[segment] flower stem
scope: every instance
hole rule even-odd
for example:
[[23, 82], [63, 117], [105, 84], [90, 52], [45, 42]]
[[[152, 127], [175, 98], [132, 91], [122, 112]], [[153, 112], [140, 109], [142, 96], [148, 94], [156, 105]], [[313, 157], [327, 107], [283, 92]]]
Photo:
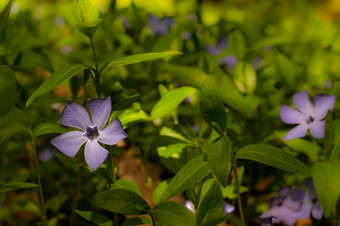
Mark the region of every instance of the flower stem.
[[235, 177], [235, 182], [236, 186], [237, 196], [239, 211], [240, 216], [242, 224], [243, 226], [247, 225], [245, 223], [243, 211], [241, 198], [240, 187], [238, 176], [236, 165], [236, 161], [234, 157], [233, 159], [234, 159], [232, 168], [233, 168], [234, 173]]
[[93, 40], [91, 35], [90, 37], [89, 37], [92, 50], [94, 58], [95, 64], [95, 76], [97, 88], [98, 97], [100, 98], [100, 90], [99, 86], [100, 82], [100, 72], [99, 70], [97, 58], [95, 50]]
[[[115, 165], [113, 156], [111, 150], [109, 153], [109, 162], [108, 160], [109, 164], [110, 170], [112, 174], [112, 183], [116, 183], [117, 177], [116, 179]], [[116, 213], [114, 213], [114, 224], [115, 226], [119, 226], [119, 221], [118, 214]]]
[[47, 217], [46, 212], [43, 195], [41, 179], [39, 163], [36, 151], [36, 147], [35, 142], [32, 142], [32, 146], [36, 170], [38, 186], [40, 208], [41, 212], [42, 218], [44, 225], [47, 225]]

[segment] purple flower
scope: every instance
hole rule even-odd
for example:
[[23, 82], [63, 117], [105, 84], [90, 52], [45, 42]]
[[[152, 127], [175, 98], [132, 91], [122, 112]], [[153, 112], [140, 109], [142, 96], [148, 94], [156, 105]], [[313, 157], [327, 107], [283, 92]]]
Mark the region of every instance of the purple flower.
[[286, 105], [282, 105], [280, 111], [280, 116], [283, 122], [289, 124], [300, 124], [292, 129], [284, 138], [284, 140], [290, 140], [296, 138], [304, 137], [308, 129], [309, 129], [313, 137], [320, 139], [324, 137], [324, 131], [325, 121], [321, 120], [326, 116], [328, 110], [332, 110], [334, 106], [335, 99], [335, 95], [329, 95], [319, 94], [314, 97], [315, 106], [309, 98], [306, 90], [302, 91], [303, 92], [298, 93], [293, 96], [293, 103], [297, 108], [298, 110]]
[[160, 35], [166, 35], [168, 32], [169, 26], [171, 26], [175, 23], [174, 22], [171, 18], [167, 17], [166, 17], [162, 20], [161, 20], [155, 15], [150, 15], [149, 18], [148, 25], [151, 29], [153, 33], [155, 36]]
[[45, 148], [42, 150], [43, 151], [39, 153], [39, 159], [41, 162], [45, 162], [50, 160], [54, 157], [55, 151], [50, 148]]
[[95, 98], [87, 102], [87, 105], [90, 111], [92, 118], [92, 120], [84, 107], [77, 103], [72, 101], [68, 101], [61, 115], [61, 125], [77, 128], [81, 130], [68, 132], [52, 139], [50, 142], [64, 154], [70, 157], [74, 157], [82, 145], [86, 142], [85, 149], [85, 161], [94, 172], [105, 160], [109, 153], [106, 149], [99, 144], [98, 141], [104, 144], [113, 145], [127, 137], [125, 132], [119, 119], [115, 118], [111, 124], [104, 128], [105, 124], [108, 122], [111, 112], [111, 100], [110, 96], [105, 98]]
[[219, 62], [225, 64], [229, 70], [233, 70], [235, 67], [237, 63], [237, 60], [234, 54], [229, 54], [231, 55], [228, 55], [219, 60]]
[[252, 64], [252, 68], [255, 70], [260, 66], [263, 60], [263, 58], [261, 57], [257, 57], [253, 60]]
[[130, 24], [124, 16], [121, 16], [120, 18], [125, 28], [126, 29], [130, 29], [131, 28]]
[[208, 44], [205, 45], [205, 46], [209, 53], [213, 56], [217, 56], [218, 54], [229, 46], [226, 36], [221, 36], [218, 40], [216, 46], [212, 46]]

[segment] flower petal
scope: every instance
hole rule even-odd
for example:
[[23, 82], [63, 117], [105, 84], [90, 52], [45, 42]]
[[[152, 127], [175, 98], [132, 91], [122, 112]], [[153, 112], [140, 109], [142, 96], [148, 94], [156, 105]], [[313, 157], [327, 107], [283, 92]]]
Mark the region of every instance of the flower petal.
[[83, 132], [79, 131], [72, 131], [63, 134], [52, 139], [50, 142], [53, 145], [63, 153], [68, 156], [70, 157], [74, 157], [83, 143], [85, 143], [87, 139], [83, 136]]
[[68, 100], [67, 99], [67, 104], [63, 110], [60, 121], [62, 125], [72, 127], [78, 128], [84, 130], [85, 130], [87, 126], [91, 125], [91, 121], [89, 116], [85, 108], [79, 104], [75, 102]]
[[297, 209], [295, 213], [296, 213], [296, 218], [299, 219], [306, 219], [310, 217], [311, 210], [313, 205], [312, 205], [311, 201], [306, 201], [308, 202], [303, 202], [300, 208]]
[[237, 60], [234, 54], [229, 54], [231, 55], [228, 55], [219, 60], [220, 63], [225, 64], [226, 64], [228, 69], [231, 70], [233, 70], [237, 63]]
[[109, 151], [104, 148], [95, 140], [89, 140], [85, 146], [85, 160], [86, 162], [93, 171], [94, 171], [104, 162], [107, 157], [109, 153]]
[[293, 139], [303, 137], [305, 136], [308, 128], [306, 125], [299, 125], [295, 127], [290, 131], [289, 131], [285, 137], [283, 139], [287, 141]]
[[314, 115], [314, 106], [310, 99], [306, 90], [303, 91], [294, 95], [293, 98], [293, 103], [298, 109], [300, 111], [306, 116]]
[[[293, 210], [284, 206], [281, 206], [279, 211], [278, 214], [278, 219], [279, 219], [285, 223], [287, 225], [294, 225], [297, 219], [295, 214]], [[276, 219], [273, 219], [273, 223], [276, 223], [275, 220]]]
[[[280, 209], [280, 208], [276, 206], [272, 208], [267, 212], [263, 214], [258, 217], [260, 221], [262, 226], [270, 226], [273, 224], [271, 224], [274, 219], [277, 221], [278, 221], [278, 213]], [[278, 222], [279, 223], [282, 221]]]
[[280, 117], [283, 122], [287, 124], [299, 124], [303, 122], [304, 122], [305, 118], [300, 112], [291, 107], [286, 105], [282, 105], [280, 109]]
[[312, 208], [312, 214], [313, 218], [318, 219], [318, 220], [322, 218], [323, 214], [323, 210], [320, 204], [319, 203], [318, 201], [317, 204], [316, 202]]
[[99, 130], [100, 130], [104, 127], [108, 120], [110, 116], [111, 112], [111, 96], [104, 98], [95, 98], [90, 100], [87, 104], [91, 113], [92, 119], [92, 123], [96, 126], [97, 126]]
[[223, 204], [224, 214], [228, 214], [232, 213], [235, 209], [236, 208], [232, 205], [228, 203], [223, 200]]
[[106, 128], [102, 131], [100, 131], [100, 133], [98, 137], [98, 141], [108, 145], [113, 145], [117, 143], [123, 139], [127, 137], [127, 136], [119, 119], [117, 118], [115, 118], [113, 122]]
[[319, 94], [314, 97], [315, 103], [315, 118], [316, 120], [320, 120], [324, 118], [326, 115], [328, 110], [332, 110], [334, 106], [335, 100], [335, 95], [327, 95]]
[[316, 122], [309, 128], [311, 133], [314, 138], [320, 139], [324, 137], [324, 133], [325, 121], [318, 121]]

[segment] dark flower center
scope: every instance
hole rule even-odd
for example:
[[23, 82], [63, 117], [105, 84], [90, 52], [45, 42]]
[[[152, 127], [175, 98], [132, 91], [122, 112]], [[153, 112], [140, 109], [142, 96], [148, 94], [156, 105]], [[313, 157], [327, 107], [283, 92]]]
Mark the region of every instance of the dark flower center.
[[89, 139], [93, 139], [92, 140], [97, 138], [99, 135], [98, 129], [96, 125], [95, 127], [91, 128], [92, 127], [87, 127], [86, 130], [86, 135]]
[[310, 116], [306, 119], [306, 123], [309, 124], [313, 122], [314, 121], [314, 117]]

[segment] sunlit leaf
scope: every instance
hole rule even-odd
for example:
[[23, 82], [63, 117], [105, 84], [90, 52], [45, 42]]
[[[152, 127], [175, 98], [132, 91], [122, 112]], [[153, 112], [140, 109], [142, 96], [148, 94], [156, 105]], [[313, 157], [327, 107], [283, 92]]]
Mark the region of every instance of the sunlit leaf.
[[118, 180], [117, 180], [115, 184], [111, 184], [110, 187], [110, 189], [126, 189], [136, 193], [137, 194], [141, 196], [142, 196], [141, 192], [138, 187], [135, 183], [127, 179], [122, 178]]
[[310, 168], [301, 162], [293, 156], [289, 154], [283, 150], [270, 145], [264, 144], [255, 144], [251, 145], [247, 145], [236, 152], [236, 159], [246, 159], [256, 161], [273, 167], [287, 171], [293, 173], [303, 174], [306, 175], [310, 175]]
[[26, 106], [28, 106], [33, 102], [35, 98], [43, 94], [52, 90], [65, 82], [79, 72], [86, 69], [88, 67], [86, 66], [78, 64], [74, 65], [71, 65], [64, 68], [60, 70], [55, 72], [46, 79], [33, 93], [29, 98], [26, 103]]
[[170, 91], [165, 94], [154, 106], [151, 112], [151, 118], [154, 119], [160, 118], [168, 114], [174, 110], [185, 98], [191, 94], [195, 93], [197, 91], [195, 88], [191, 87], [182, 87]]
[[183, 191], [199, 181], [200, 180], [206, 176], [212, 171], [208, 162], [204, 161], [203, 156], [204, 155], [199, 155], [190, 161], [180, 169], [180, 171], [173, 177], [168, 186], [164, 192], [161, 198], [161, 202], [168, 199]]
[[98, 21], [99, 17], [99, 13], [98, 9], [94, 6], [90, 0], [76, 0], [76, 3], [73, 9], [73, 16], [77, 23], [86, 25]]
[[129, 190], [123, 189], [115, 189], [111, 190], [107, 190], [102, 192], [97, 193], [91, 200], [91, 205], [102, 208], [111, 212], [123, 214], [132, 215], [146, 214], [150, 212], [150, 208], [144, 199], [139, 195]]
[[192, 225], [196, 225], [196, 218], [194, 214], [187, 208], [182, 204], [176, 202], [166, 201], [160, 203], [154, 207], [152, 214], [159, 222], [169, 225], [184, 226]]
[[334, 209], [337, 202], [340, 197], [340, 162], [318, 162], [313, 165], [311, 173], [318, 198], [323, 209], [325, 217], [329, 217]]
[[113, 226], [113, 222], [107, 217], [104, 215], [100, 213], [88, 211], [78, 210], [76, 210], [76, 213], [80, 215], [82, 217], [90, 222], [100, 226]]

